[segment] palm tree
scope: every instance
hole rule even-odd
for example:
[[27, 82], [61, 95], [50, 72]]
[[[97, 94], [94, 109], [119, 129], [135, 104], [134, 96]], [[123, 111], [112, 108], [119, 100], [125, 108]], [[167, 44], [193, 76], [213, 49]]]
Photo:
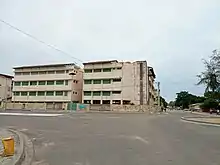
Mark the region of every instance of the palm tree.
[[219, 76], [219, 71], [215, 64], [215, 61], [211, 60], [209, 62], [204, 60], [205, 68], [206, 66], [206, 71], [201, 73], [201, 74], [197, 76], [199, 79], [199, 83], [198, 81], [197, 85], [201, 85], [202, 84], [206, 85], [206, 87], [205, 91], [207, 92], [211, 90], [213, 92], [214, 92], [220, 87]]

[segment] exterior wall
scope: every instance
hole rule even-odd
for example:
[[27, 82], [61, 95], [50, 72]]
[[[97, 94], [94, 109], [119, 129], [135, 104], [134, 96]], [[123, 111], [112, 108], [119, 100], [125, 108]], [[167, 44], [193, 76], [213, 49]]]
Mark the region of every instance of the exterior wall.
[[[82, 100], [82, 95], [81, 97], [82, 89], [82, 70], [77, 67], [74, 65], [65, 65], [65, 64], [62, 66], [54, 67], [50, 67], [50, 65], [46, 66], [45, 66], [22, 68], [15, 69], [15, 75], [14, 79], [13, 92], [14, 92], [12, 100], [15, 102], [72, 102], [70, 101], [81, 102]], [[40, 91], [45, 92], [44, 96], [40, 96], [36, 95], [32, 96], [31, 97], [30, 92], [38, 92]], [[39, 81], [43, 81], [47, 84], [47, 81], [53, 81], [55, 85], [39, 85]], [[15, 82], [28, 82], [28, 85], [22, 86], [16, 86]], [[55, 95], [51, 96], [47, 96], [46, 93], [48, 91], [53, 91]], [[63, 92], [62, 96], [56, 96], [56, 91], [60, 91]], [[56, 85], [56, 82], [60, 80], [64, 83], [60, 85]], [[37, 82], [37, 85], [31, 85], [30, 82], [33, 81]], [[22, 97], [21, 92], [28, 92], [27, 95], [23, 96]], [[15, 94], [18, 93], [20, 94]]]
[[[85, 70], [91, 69], [93, 73], [86, 73], [85, 71], [83, 78], [84, 80], [111, 79], [111, 84], [84, 84], [83, 87], [83, 91], [89, 91], [93, 92], [98, 91], [111, 91], [111, 96], [102, 96], [104, 95], [97, 96], [89, 95], [91, 96], [83, 95], [83, 100], [91, 100], [91, 103], [93, 103], [93, 100], [99, 100], [102, 105], [104, 100], [109, 100], [112, 105], [114, 100], [120, 100], [122, 105], [124, 101], [129, 101], [128, 105], [129, 104], [142, 105], [148, 104], [149, 96], [149, 91], [148, 84], [149, 86], [148, 77], [148, 67], [146, 61], [138, 61], [133, 63], [129, 62], [112, 62], [100, 64], [94, 63], [85, 64], [84, 67]], [[103, 72], [103, 68], [111, 68], [111, 72]], [[121, 94], [113, 94], [112, 90], [113, 91], [121, 91]], [[102, 69], [102, 72], [94, 72], [94, 69]], [[113, 79], [121, 79], [121, 82], [114, 82]], [[119, 67], [121, 69], [115, 69]]]
[[12, 78], [7, 77], [3, 76], [0, 75], [0, 102], [3, 100], [7, 100], [11, 98], [12, 96]]

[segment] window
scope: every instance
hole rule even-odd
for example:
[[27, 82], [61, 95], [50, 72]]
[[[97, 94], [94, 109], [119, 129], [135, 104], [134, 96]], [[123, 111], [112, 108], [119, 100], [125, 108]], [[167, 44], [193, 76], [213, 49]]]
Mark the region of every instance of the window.
[[99, 100], [93, 100], [93, 104], [101, 104], [101, 101]]
[[84, 104], [91, 104], [91, 100], [84, 100]]
[[123, 105], [127, 105], [130, 104], [130, 100], [123, 100]]
[[66, 90], [64, 93], [64, 96], [68, 96], [68, 92]]
[[109, 91], [104, 91], [102, 92], [103, 96], [110, 96], [111, 92]]
[[78, 81], [78, 80], [76, 80], [75, 82], [77, 85]]
[[66, 70], [66, 73], [69, 73], [69, 70]]
[[100, 96], [101, 94], [101, 92], [99, 91], [94, 91], [93, 94], [93, 96]]
[[31, 72], [31, 75], [38, 75], [38, 72]]
[[47, 91], [46, 94], [46, 96], [54, 96], [54, 91]]
[[87, 73], [92, 73], [92, 69], [85, 69], [84, 72]]
[[37, 85], [37, 81], [31, 81], [30, 84], [32, 86], [36, 86]]
[[84, 91], [84, 96], [91, 96], [91, 91]]
[[36, 92], [32, 91], [30, 93], [29, 91], [29, 96], [36, 96]]
[[113, 79], [113, 82], [121, 82], [121, 79]]
[[40, 71], [39, 74], [42, 74], [40, 75], [45, 74], [46, 74], [46, 71]]
[[102, 104], [110, 104], [110, 100], [104, 100], [103, 99]]
[[65, 80], [65, 85], [68, 85], [68, 80]]
[[101, 69], [94, 69], [94, 72], [101, 72]]
[[112, 94], [121, 94], [121, 91], [112, 91]]
[[54, 81], [47, 81], [47, 85], [54, 85]]
[[92, 84], [92, 80], [84, 80], [84, 84]]
[[20, 96], [20, 92], [14, 92], [14, 96]]
[[77, 94], [77, 92], [74, 93]]
[[93, 80], [93, 84], [101, 84], [101, 80]]
[[104, 81], [103, 79], [103, 84], [111, 84], [111, 79], [105, 79]]
[[62, 80], [57, 80], [56, 83], [56, 85], [63, 85], [64, 83], [64, 81]]
[[63, 96], [63, 91], [56, 91], [55, 94], [57, 96]]
[[40, 81], [39, 80], [38, 85], [45, 85], [47, 83], [44, 81]]
[[27, 92], [21, 92], [21, 96], [27, 96]]
[[21, 72], [15, 72], [15, 75], [21, 75]]
[[23, 75], [30, 75], [30, 72], [23, 72]]
[[56, 71], [56, 74], [64, 74], [66, 72], [63, 70], [59, 70], [61, 71]]
[[45, 92], [43, 91], [38, 91], [37, 94], [39, 96], [45, 96]]
[[111, 68], [105, 68], [104, 67], [103, 72], [111, 72]]
[[121, 100], [114, 100], [113, 99], [112, 104], [121, 104]]
[[14, 82], [14, 85], [17, 86], [21, 86], [21, 82]]
[[55, 74], [55, 71], [48, 71], [48, 74]]
[[119, 67], [115, 69], [120, 70], [123, 68]]
[[22, 84], [22, 86], [28, 86], [29, 84], [29, 82], [27, 81], [23, 81]]

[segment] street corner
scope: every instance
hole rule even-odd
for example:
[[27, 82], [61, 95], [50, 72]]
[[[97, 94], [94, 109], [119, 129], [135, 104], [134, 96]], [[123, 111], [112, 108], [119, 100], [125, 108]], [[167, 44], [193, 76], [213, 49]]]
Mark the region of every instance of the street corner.
[[206, 117], [208, 116], [191, 117], [190, 116], [188, 117], [181, 117], [182, 120], [185, 121], [196, 123], [201, 124], [206, 124], [216, 126], [220, 126], [220, 117], [216, 117], [210, 116]]
[[[22, 159], [23, 149], [23, 142], [19, 134], [16, 132], [12, 130], [3, 128], [0, 128], [0, 135], [2, 142], [1, 140], [0, 147], [1, 154], [2, 156], [0, 158], [0, 164], [5, 165], [17, 165], [20, 160]], [[11, 137], [14, 141], [14, 143], [12, 147], [14, 146], [14, 152], [13, 156], [4, 156], [4, 146], [2, 138], [3, 139], [8, 138]]]
[[[20, 132], [16, 130], [12, 129], [0, 128], [0, 135], [1, 139], [4, 139], [11, 138], [12, 140], [11, 145], [10, 143], [10, 148], [7, 149], [6, 147], [9, 147], [9, 144], [3, 144], [3, 140], [2, 141], [0, 144], [0, 151], [2, 156], [0, 158], [0, 164], [3, 165], [20, 165], [24, 162], [27, 162], [27, 159], [29, 159], [27, 152], [29, 150], [26, 150], [30, 144], [28, 144], [27, 137]], [[11, 153], [12, 156], [10, 156], [4, 153], [6, 149], [9, 150], [14, 153]], [[25, 165], [29, 165], [31, 163], [25, 163]]]

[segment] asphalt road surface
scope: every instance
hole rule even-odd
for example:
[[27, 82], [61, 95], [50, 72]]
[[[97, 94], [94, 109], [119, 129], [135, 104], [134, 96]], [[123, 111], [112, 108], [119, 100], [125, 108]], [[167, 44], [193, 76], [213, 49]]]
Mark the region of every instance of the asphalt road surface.
[[39, 116], [0, 116], [0, 127], [12, 127], [21, 131], [30, 137], [33, 141], [35, 150], [34, 165], [123, 165], [210, 165], [220, 165], [220, 127], [215, 127], [189, 123], [181, 121], [180, 117], [190, 113], [170, 112], [166, 114], [147, 116], [143, 114], [65, 114], [61, 116], [51, 116], [47, 117]]

